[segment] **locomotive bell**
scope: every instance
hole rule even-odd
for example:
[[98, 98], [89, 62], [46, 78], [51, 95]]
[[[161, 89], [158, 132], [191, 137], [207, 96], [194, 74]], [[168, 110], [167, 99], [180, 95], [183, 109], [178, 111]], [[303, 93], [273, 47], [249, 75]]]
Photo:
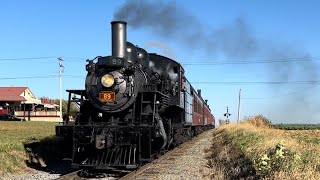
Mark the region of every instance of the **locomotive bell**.
[[123, 21], [113, 21], [112, 23], [111, 21], [112, 33], [112, 55], [113, 57], [124, 58], [126, 57], [127, 45], [126, 47], [127, 42], [126, 33], [126, 27], [127, 23]]

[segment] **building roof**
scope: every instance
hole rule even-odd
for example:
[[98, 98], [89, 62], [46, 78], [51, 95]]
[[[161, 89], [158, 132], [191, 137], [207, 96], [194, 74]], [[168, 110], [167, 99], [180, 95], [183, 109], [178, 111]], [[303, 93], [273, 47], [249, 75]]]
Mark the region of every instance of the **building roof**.
[[16, 96], [20, 96], [27, 88], [28, 87], [0, 87], [0, 95]]
[[42, 106], [43, 104], [45, 108], [55, 108], [60, 106], [55, 104], [49, 103], [51, 104], [46, 103], [42, 103]]
[[17, 102], [17, 101], [21, 102], [22, 101], [26, 101], [26, 99], [24, 97], [20, 96], [2, 96], [2, 94], [0, 94], [0, 101], [13, 102]]
[[26, 99], [24, 97], [20, 96], [26, 89], [29, 89], [26, 87], [0, 87], [0, 101], [26, 101]]

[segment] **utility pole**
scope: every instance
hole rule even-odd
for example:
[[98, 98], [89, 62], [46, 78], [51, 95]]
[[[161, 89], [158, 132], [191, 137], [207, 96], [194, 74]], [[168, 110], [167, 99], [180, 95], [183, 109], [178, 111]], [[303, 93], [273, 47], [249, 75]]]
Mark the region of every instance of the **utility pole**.
[[63, 121], [62, 116], [62, 76], [63, 68], [64, 68], [62, 64], [63, 59], [60, 57], [58, 58], [59, 62], [59, 83], [60, 99], [60, 121]]
[[239, 98], [238, 107], [238, 111], [237, 124], [239, 124], [240, 112], [240, 107], [241, 93], [241, 88], [239, 91]]

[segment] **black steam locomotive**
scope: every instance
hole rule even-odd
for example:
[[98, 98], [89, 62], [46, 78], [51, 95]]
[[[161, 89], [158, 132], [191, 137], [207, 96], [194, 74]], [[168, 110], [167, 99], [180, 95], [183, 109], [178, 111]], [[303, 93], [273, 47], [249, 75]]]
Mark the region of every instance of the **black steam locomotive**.
[[[68, 111], [63, 124], [56, 127], [56, 134], [72, 141], [72, 166], [82, 168], [105, 169], [134, 169], [147, 162], [151, 161], [169, 149], [185, 141], [203, 130], [214, 127], [214, 118], [210, 111], [207, 101], [203, 100], [200, 93], [195, 91], [184, 75], [184, 70], [180, 64], [170, 58], [147, 52], [143, 49], [135, 46], [126, 40], [126, 22], [114, 21], [112, 25], [112, 56], [99, 56], [92, 60], [88, 60], [86, 67], [87, 74], [85, 84], [85, 90], [67, 90], [69, 94]], [[80, 110], [74, 122], [69, 121], [69, 110], [72, 102], [79, 105]]]

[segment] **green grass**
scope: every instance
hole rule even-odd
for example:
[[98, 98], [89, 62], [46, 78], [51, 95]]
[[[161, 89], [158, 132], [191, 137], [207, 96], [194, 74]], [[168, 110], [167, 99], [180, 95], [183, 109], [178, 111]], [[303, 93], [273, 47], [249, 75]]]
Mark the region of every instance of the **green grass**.
[[25, 160], [27, 160], [28, 156], [25, 151], [24, 145], [30, 142], [39, 141], [47, 137], [51, 137], [55, 135], [55, 126], [58, 123], [48, 122], [0, 122], [0, 174], [13, 173], [18, 173], [22, 169], [26, 168]]
[[228, 139], [230, 139], [235, 147], [236, 148], [242, 151], [246, 150], [248, 148], [246, 147], [251, 147], [262, 141], [264, 141], [264, 135], [258, 134], [253, 132], [249, 132], [244, 129], [235, 128], [231, 128], [230, 131], [230, 133]]

